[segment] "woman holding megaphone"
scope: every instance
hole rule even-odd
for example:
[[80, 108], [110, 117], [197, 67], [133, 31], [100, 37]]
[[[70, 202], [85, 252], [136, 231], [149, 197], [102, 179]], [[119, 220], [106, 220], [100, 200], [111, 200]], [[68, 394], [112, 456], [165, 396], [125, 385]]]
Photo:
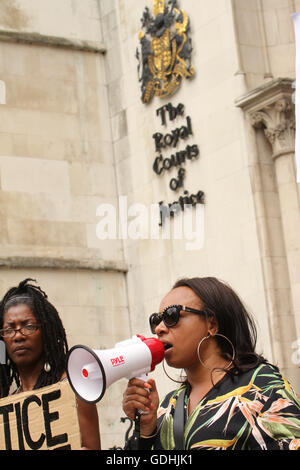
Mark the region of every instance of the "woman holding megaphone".
[[[127, 416], [134, 420], [137, 409], [146, 412], [140, 415], [140, 434], [138, 442], [138, 449], [172, 450], [187, 449], [247, 450], [256, 449], [295, 449], [300, 447], [300, 402], [291, 386], [274, 365], [269, 364], [264, 357], [255, 352], [256, 340], [255, 324], [238, 296], [229, 286], [215, 278], [180, 279], [163, 299], [160, 306], [160, 312], [150, 315], [150, 328], [165, 345], [165, 360], [170, 367], [184, 369], [186, 378], [160, 402], [155, 382], [152, 378], [146, 382], [135, 378], [130, 380], [123, 397], [123, 409]], [[135, 448], [134, 438], [128, 440], [127, 449]]]
[[[7, 363], [0, 366], [0, 399], [12, 394], [34, 390], [54, 384], [66, 379], [66, 358], [68, 350], [67, 340], [64, 328], [56, 308], [50, 303], [45, 292], [39, 287], [29, 283], [33, 279], [25, 279], [16, 287], [12, 287], [5, 295], [0, 304], [0, 333], [5, 343], [7, 355]], [[83, 447], [87, 449], [100, 449], [100, 436], [97, 410], [95, 405], [85, 403], [77, 398], [78, 412], [78, 417]]]

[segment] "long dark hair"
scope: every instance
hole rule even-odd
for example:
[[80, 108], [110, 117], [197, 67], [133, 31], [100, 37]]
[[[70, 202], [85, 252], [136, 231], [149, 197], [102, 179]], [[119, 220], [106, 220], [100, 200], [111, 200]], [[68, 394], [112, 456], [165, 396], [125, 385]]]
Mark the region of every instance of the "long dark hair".
[[[37, 282], [35, 280], [28, 278], [20, 282], [17, 287], [12, 287], [4, 296], [0, 304], [0, 329], [3, 329], [4, 316], [7, 310], [12, 306], [23, 304], [27, 305], [31, 310], [41, 327], [44, 350], [44, 359], [50, 366], [49, 373], [42, 369], [34, 387], [36, 389], [56, 383], [60, 380], [65, 370], [66, 364], [66, 357], [68, 350], [66, 335], [62, 322], [56, 309], [49, 301], [45, 292], [38, 286], [29, 283], [29, 281]], [[14, 380], [16, 383], [17, 387], [21, 386], [18, 371], [13, 361], [9, 360], [8, 365], [0, 365], [0, 394], [1, 398], [7, 396]]]
[[[208, 314], [214, 316], [218, 325], [218, 333], [227, 337], [233, 345], [235, 350], [235, 357], [233, 361], [233, 367], [229, 372], [236, 373], [252, 369], [262, 363], [267, 363], [266, 359], [255, 351], [257, 339], [257, 330], [254, 320], [243, 304], [239, 297], [230, 286], [214, 277], [197, 278], [181, 279], [174, 284], [173, 288], [185, 286], [193, 290], [202, 302], [203, 308]], [[228, 359], [232, 358], [232, 348], [229, 342], [223, 339], [219, 336], [215, 336], [216, 340], [224, 358]]]

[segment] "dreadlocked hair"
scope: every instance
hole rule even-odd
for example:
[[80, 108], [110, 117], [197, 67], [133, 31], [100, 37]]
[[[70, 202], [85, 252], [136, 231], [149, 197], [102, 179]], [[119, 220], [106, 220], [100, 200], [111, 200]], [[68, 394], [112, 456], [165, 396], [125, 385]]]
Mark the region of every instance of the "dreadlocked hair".
[[[20, 304], [24, 304], [28, 306], [36, 318], [37, 322], [41, 324], [41, 328], [44, 350], [44, 361], [50, 365], [50, 371], [46, 372], [43, 367], [34, 387], [36, 389], [57, 383], [61, 378], [66, 368], [66, 356], [68, 351], [68, 347], [66, 335], [62, 322], [56, 309], [49, 301], [45, 292], [38, 286], [29, 283], [29, 281], [35, 282], [37, 281], [28, 277], [16, 287], [10, 288], [1, 301], [0, 306], [0, 329], [3, 329], [4, 315], [9, 308]], [[0, 397], [2, 398], [8, 395], [10, 388], [15, 380], [17, 388], [21, 385], [18, 371], [13, 361], [9, 360], [7, 365], [0, 365]]]

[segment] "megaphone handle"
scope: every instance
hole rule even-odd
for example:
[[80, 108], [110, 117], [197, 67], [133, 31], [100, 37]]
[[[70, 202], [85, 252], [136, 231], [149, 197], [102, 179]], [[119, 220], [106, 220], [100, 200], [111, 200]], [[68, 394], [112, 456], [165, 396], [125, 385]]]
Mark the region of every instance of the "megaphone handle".
[[[135, 378], [137, 378], [138, 379], [146, 382], [148, 378], [148, 375], [147, 374], [143, 374], [141, 375]], [[148, 411], [146, 411], [138, 409], [137, 411], [136, 409], [136, 414], [140, 415], [144, 414], [148, 414]], [[144, 389], [148, 392], [150, 391], [146, 388]]]
[[[137, 409], [135, 410], [134, 423], [134, 429], [132, 439], [133, 437], [133, 447], [137, 449], [139, 449], [140, 429], [140, 418], [142, 414], [146, 414], [149, 412]], [[137, 379], [142, 380], [146, 382], [148, 378], [147, 374], [143, 374], [141, 375], [136, 377]], [[144, 389], [147, 390], [148, 392], [148, 389]]]
[[138, 410], [135, 410], [134, 423], [134, 428], [132, 438], [132, 450], [138, 450], [139, 448], [140, 430], [140, 414]]
[[[135, 411], [134, 424], [135, 425], [134, 430], [134, 437], [135, 445], [137, 446], [137, 450], [139, 445], [140, 431], [140, 419], [141, 415], [144, 415], [149, 413], [150, 412], [146, 411], [140, 409], [136, 409]], [[146, 382], [148, 378], [148, 376], [147, 374], [143, 374], [139, 376], [135, 378], [137, 378]], [[145, 388], [145, 389], [149, 394], [149, 390]]]

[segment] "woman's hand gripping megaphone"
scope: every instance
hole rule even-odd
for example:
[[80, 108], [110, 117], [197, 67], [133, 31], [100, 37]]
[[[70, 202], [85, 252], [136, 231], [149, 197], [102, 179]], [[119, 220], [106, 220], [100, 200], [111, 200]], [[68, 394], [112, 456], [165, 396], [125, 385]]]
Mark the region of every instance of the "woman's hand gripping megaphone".
[[150, 436], [155, 432], [157, 424], [157, 411], [159, 403], [159, 396], [156, 387], [155, 380], [151, 378], [146, 381], [136, 378], [132, 378], [128, 383], [127, 387], [123, 395], [123, 410], [126, 415], [133, 420], [136, 420], [136, 414], [137, 410], [141, 410], [140, 417], [140, 432], [142, 436]]

